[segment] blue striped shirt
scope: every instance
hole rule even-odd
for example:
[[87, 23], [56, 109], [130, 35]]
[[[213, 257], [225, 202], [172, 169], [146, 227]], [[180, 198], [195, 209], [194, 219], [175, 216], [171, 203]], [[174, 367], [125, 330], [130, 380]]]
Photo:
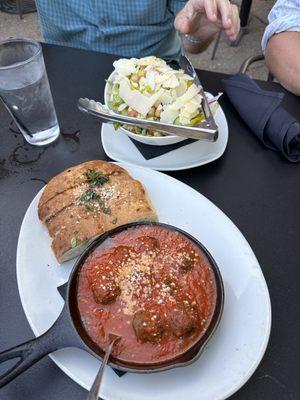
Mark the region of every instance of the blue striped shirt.
[[141, 57], [153, 54], [162, 57], [176, 57], [180, 51], [180, 42], [174, 27], [174, 16], [185, 4], [187, 0], [36, 0], [42, 33], [45, 41], [51, 43], [120, 55], [126, 57]]
[[295, 31], [300, 32], [300, 0], [277, 0], [269, 15], [269, 24], [266, 29], [263, 36], [262, 41], [262, 49], [264, 53], [268, 41], [270, 37], [277, 33], [288, 31]]

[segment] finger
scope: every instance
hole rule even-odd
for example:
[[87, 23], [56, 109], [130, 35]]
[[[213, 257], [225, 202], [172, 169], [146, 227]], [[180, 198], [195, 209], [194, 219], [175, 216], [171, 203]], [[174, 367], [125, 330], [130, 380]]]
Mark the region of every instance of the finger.
[[237, 33], [236, 29], [235, 28], [231, 28], [226, 30], [225, 31], [225, 32], [228, 37], [231, 41], [236, 39]]
[[216, 22], [217, 20], [217, 5], [216, 0], [204, 0], [204, 7], [207, 18], [212, 22]]
[[240, 21], [239, 10], [237, 6], [235, 4], [233, 7], [234, 22], [235, 21], [234, 23], [236, 32], [236, 37], [239, 33], [240, 29]]
[[225, 29], [226, 34], [229, 38], [231, 40], [235, 40], [239, 32], [240, 28], [240, 21], [238, 9], [236, 6], [232, 6], [232, 27], [228, 29]]
[[226, 29], [224, 29], [225, 33], [229, 36], [234, 35], [236, 33], [237, 29], [237, 23], [233, 20], [232, 26], [230, 28]]
[[191, 1], [188, 1], [181, 11], [178, 13], [176, 17], [174, 22], [175, 28], [179, 33], [184, 34], [189, 33], [190, 31], [190, 22], [192, 18], [194, 13], [194, 9], [193, 5]]
[[219, 13], [220, 13], [222, 22], [222, 25], [224, 29], [228, 29], [231, 28], [232, 24], [232, 8], [230, 2], [227, 0], [216, 0]]
[[233, 33], [231, 32], [226, 32], [225, 30], [227, 37], [228, 35], [229, 40], [231, 41], [235, 41], [237, 39], [238, 33], [239, 30], [234, 31]]
[[230, 40], [230, 41], [234, 41], [236, 39], [237, 35], [235, 32], [231, 33], [233, 32], [229, 32], [225, 31], [227, 36]]
[[[194, 31], [198, 29], [199, 25], [199, 21], [203, 12], [205, 12], [204, 3], [205, 0], [189, 0], [186, 4], [182, 10], [178, 13], [175, 19], [175, 26], [176, 30], [183, 34], [193, 33]], [[217, 1], [215, 0], [208, 0], [211, 1]]]
[[184, 34], [182, 35], [189, 33], [189, 21], [187, 17], [178, 18], [176, 17], [174, 25], [175, 25], [175, 29], [181, 34]]

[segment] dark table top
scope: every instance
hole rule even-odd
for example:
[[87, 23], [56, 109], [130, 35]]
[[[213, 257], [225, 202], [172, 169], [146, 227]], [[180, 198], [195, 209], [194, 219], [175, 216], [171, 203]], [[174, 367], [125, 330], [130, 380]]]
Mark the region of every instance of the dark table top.
[[[201, 192], [227, 214], [242, 232], [250, 243], [259, 261], [269, 288], [272, 305], [272, 328], [270, 340], [265, 356], [253, 376], [242, 389], [232, 396], [232, 400], [295, 400], [300, 398], [300, 357], [299, 353], [300, 299], [299, 247], [300, 243], [300, 164], [291, 164], [279, 154], [266, 149], [249, 131], [233, 110], [225, 96], [220, 100], [229, 124], [229, 140], [226, 152], [220, 159], [208, 165], [186, 171], [174, 172], [170, 174]], [[17, 242], [20, 226], [26, 210], [34, 196], [51, 177], [70, 166], [92, 159], [107, 159], [101, 145], [99, 121], [76, 111], [76, 99], [81, 96], [102, 99], [104, 80], [111, 73], [113, 56], [54, 46], [44, 45], [43, 50], [50, 82], [63, 135], [57, 142], [45, 148], [32, 147], [17, 133], [8, 113], [0, 106], [0, 275], [0, 350], [8, 348], [34, 337], [23, 311], [18, 293], [15, 270]], [[86, 395], [86, 391], [66, 376], [49, 358], [45, 358], [5, 387], [0, 392], [0, 400], [63, 400], [67, 399], [82, 400]], [[214, 93], [221, 91], [221, 80], [225, 75], [201, 71], [200, 76], [205, 88]], [[290, 112], [300, 119], [300, 99], [288, 93], [284, 102]], [[272, 90], [282, 90], [279, 85], [263, 82], [263, 86]]]

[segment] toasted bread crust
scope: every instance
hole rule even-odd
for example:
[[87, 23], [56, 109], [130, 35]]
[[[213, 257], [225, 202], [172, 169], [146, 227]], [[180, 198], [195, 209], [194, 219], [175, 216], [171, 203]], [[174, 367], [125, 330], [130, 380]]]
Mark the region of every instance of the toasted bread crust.
[[57, 195], [77, 186], [81, 183], [87, 181], [84, 175], [85, 172], [90, 169], [93, 169], [97, 171], [102, 171], [106, 175], [111, 175], [116, 173], [120, 173], [127, 174], [127, 171], [120, 167], [114, 164], [103, 161], [93, 160], [94, 161], [89, 161], [70, 168], [60, 173], [50, 180], [45, 189], [40, 199], [39, 208], [44, 204], [50, 200]]
[[[58, 261], [63, 262], [76, 256], [82, 252], [92, 239], [115, 227], [131, 222], [142, 220], [157, 220], [156, 214], [147, 195], [145, 188], [140, 182], [132, 178], [123, 168], [111, 163], [100, 161], [91, 161], [72, 167], [53, 178], [46, 187], [41, 197], [38, 207], [38, 214], [41, 221], [45, 224], [52, 239], [52, 248]], [[87, 170], [100, 171], [108, 177], [108, 181], [96, 187], [90, 185], [86, 175]], [[97, 197], [96, 202], [88, 203], [83, 201], [82, 197], [91, 188]]]

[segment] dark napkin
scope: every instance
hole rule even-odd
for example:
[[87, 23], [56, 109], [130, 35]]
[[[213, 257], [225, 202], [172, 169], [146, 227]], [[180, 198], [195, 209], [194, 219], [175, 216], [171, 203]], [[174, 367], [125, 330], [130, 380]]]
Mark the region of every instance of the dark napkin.
[[296, 162], [300, 162], [300, 123], [285, 110], [281, 105], [284, 94], [282, 93], [266, 91], [262, 89], [250, 78], [244, 74], [238, 74], [228, 79], [222, 80], [223, 87], [226, 93], [233, 105], [244, 121], [252, 131], [263, 143], [267, 147], [273, 150], [281, 152], [289, 161]]
[[146, 160], [152, 159], [160, 156], [177, 149], [187, 145], [193, 143], [198, 140], [192, 139], [187, 139], [177, 143], [168, 145], [158, 146], [145, 144], [137, 141], [131, 138], [130, 139], [142, 155]]

